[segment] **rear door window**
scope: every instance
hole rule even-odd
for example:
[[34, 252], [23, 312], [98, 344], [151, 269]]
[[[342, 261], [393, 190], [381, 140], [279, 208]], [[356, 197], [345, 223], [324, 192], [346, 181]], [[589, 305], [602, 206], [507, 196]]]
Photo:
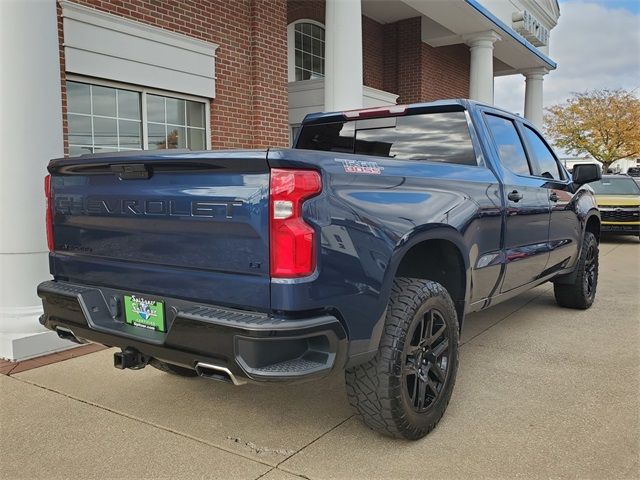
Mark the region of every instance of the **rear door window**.
[[506, 118], [490, 114], [485, 114], [485, 118], [492, 135], [497, 148], [501, 163], [511, 171], [516, 174], [530, 176], [532, 172], [531, 171], [523, 145], [513, 122]]
[[340, 122], [303, 126], [296, 148], [360, 154], [391, 158], [401, 160], [443, 162], [470, 165], [478, 165], [468, 128], [465, 112], [445, 112]]
[[530, 154], [533, 158], [533, 175], [560, 180], [564, 179], [562, 175], [554, 155], [537, 133], [529, 127], [525, 125], [523, 129], [525, 138], [528, 145]]

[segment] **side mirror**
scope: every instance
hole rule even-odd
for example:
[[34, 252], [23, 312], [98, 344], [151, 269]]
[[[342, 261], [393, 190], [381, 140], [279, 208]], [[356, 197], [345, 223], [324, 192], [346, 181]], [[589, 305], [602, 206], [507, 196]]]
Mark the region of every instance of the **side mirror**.
[[595, 164], [577, 164], [573, 166], [572, 179], [575, 184], [580, 185], [600, 180], [602, 176], [601, 168]]

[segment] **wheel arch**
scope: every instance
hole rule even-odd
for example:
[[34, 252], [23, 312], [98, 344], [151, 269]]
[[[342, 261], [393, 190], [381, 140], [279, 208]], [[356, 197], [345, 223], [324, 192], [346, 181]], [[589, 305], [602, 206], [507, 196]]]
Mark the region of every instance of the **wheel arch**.
[[590, 233], [594, 234], [597, 243], [600, 244], [600, 229], [601, 221], [597, 210], [591, 210], [587, 216], [585, 222], [578, 255], [575, 268], [569, 273], [557, 277], [552, 280], [554, 284], [564, 285], [568, 285], [575, 282], [577, 274], [577, 268], [579, 264], [579, 257], [581, 256], [584, 245], [584, 241], [586, 233]]
[[410, 236], [404, 238], [395, 249], [387, 283], [390, 285], [396, 277], [403, 277], [416, 278], [438, 282], [449, 292], [456, 307], [460, 327], [462, 327], [465, 310], [470, 296], [470, 274], [469, 259], [463, 238], [458, 231], [449, 226], [438, 227], [419, 232], [415, 232]]
[[589, 232], [593, 233], [596, 238], [597, 242], [600, 243], [601, 221], [597, 213], [593, 211], [587, 218], [585, 225], [585, 232]]

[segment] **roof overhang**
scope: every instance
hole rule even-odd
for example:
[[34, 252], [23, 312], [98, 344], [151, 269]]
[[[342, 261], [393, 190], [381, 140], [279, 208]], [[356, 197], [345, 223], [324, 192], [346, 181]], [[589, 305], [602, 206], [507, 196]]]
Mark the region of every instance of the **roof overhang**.
[[391, 2], [382, 2], [375, 0], [363, 0], [362, 5], [364, 14], [381, 23], [392, 23], [403, 19], [422, 16], [422, 41], [435, 47], [465, 43], [466, 39], [476, 33], [491, 31], [496, 32], [501, 39], [494, 44], [494, 72], [495, 76], [508, 75], [533, 69], [543, 68], [549, 70], [555, 69], [557, 64], [526, 39], [475, 0], [454, 0], [440, 1], [406, 0]]

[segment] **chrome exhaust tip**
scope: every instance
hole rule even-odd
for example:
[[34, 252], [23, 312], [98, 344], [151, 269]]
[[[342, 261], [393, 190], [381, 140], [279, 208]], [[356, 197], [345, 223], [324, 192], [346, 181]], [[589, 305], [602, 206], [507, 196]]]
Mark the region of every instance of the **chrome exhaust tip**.
[[201, 362], [198, 362], [195, 367], [197, 373], [200, 377], [232, 384], [238, 386], [247, 383], [245, 380], [237, 378], [228, 368]]
[[73, 342], [79, 344], [85, 344], [89, 343], [88, 341], [77, 337], [76, 336], [71, 329], [64, 327], [58, 326], [55, 331], [59, 338]]

